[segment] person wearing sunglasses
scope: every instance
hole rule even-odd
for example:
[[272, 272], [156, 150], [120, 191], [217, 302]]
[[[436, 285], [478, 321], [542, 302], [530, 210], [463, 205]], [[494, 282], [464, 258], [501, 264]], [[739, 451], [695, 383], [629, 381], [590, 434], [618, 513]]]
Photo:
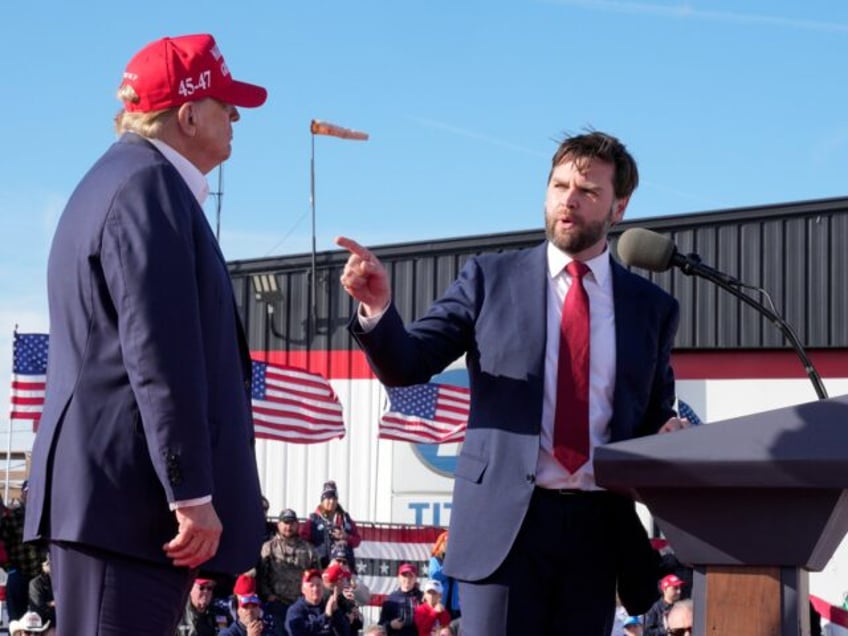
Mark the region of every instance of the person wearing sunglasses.
[[667, 616], [667, 632], [668, 636], [692, 636], [693, 616], [693, 603], [691, 599], [685, 599], [674, 603]]
[[185, 612], [177, 628], [177, 636], [215, 636], [218, 632], [219, 628], [227, 624], [226, 620], [222, 622], [214, 610], [212, 601], [216, 584], [214, 580], [206, 578], [196, 578], [191, 588]]

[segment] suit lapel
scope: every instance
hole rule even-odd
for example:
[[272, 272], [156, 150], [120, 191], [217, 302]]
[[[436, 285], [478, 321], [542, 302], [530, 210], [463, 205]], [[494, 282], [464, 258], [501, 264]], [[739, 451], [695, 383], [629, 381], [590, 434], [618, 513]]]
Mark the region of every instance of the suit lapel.
[[616, 358], [615, 386], [613, 400], [613, 416], [610, 424], [612, 440], [619, 439], [624, 432], [619, 430], [622, 420], [622, 414], [627, 412], [626, 396], [627, 392], [623, 389], [628, 385], [626, 374], [632, 373], [642, 354], [639, 345], [646, 339], [643, 330], [647, 328], [644, 322], [644, 315], [638, 298], [634, 297], [634, 289], [627, 279], [630, 273], [612, 259], [611, 264], [615, 320]]
[[505, 277], [510, 281], [510, 301], [518, 317], [516, 326], [522, 337], [522, 349], [527, 357], [527, 368], [531, 376], [543, 381], [547, 325], [547, 307], [548, 295], [546, 242], [537, 247], [520, 252], [515, 262], [513, 275]]

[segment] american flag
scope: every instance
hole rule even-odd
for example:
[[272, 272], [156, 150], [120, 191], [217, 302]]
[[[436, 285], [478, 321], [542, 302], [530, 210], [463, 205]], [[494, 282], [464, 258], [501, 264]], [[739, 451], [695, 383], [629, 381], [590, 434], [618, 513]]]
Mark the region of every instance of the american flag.
[[11, 421], [22, 420], [31, 422], [33, 430], [37, 429], [44, 405], [48, 346], [48, 335], [39, 333], [21, 334], [15, 332], [13, 336], [13, 370], [11, 388]]
[[252, 409], [256, 437], [260, 438], [280, 440], [296, 443], [317, 443], [343, 437], [345, 433], [342, 406], [328, 381], [322, 376], [299, 368], [273, 365], [253, 360]]
[[398, 388], [386, 388], [389, 404], [387, 412], [381, 417], [379, 438], [417, 443], [436, 443], [459, 442], [464, 440], [470, 405], [470, 393], [467, 388], [450, 385], [430, 383]]
[[687, 403], [682, 400], [678, 400], [678, 410], [680, 418], [686, 418], [693, 426], [702, 424], [702, 421], [691, 407]]
[[436, 526], [419, 526], [367, 523], [357, 523], [357, 528], [362, 539], [360, 546], [355, 551], [357, 575], [368, 588], [371, 593], [369, 605], [379, 607], [386, 596], [397, 588], [397, 575], [400, 564], [411, 563], [417, 567], [420, 578], [426, 578], [428, 574], [428, 565], [433, 545], [444, 529]]

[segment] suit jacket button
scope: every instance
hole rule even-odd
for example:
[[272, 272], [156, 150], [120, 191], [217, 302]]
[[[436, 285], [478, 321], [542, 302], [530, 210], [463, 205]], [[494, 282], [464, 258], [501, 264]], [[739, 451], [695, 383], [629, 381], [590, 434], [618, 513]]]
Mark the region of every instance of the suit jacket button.
[[526, 477], [527, 482], [532, 484], [535, 483], [535, 475], [533, 474], [527, 474]]

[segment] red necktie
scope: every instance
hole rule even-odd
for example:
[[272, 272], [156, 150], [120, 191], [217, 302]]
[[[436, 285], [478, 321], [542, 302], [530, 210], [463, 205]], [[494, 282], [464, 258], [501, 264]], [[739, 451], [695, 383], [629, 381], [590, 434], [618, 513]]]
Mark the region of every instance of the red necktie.
[[572, 281], [564, 302], [560, 327], [560, 341], [558, 361], [556, 405], [554, 424], [554, 456], [571, 474], [589, 460], [589, 371], [590, 325], [589, 300], [583, 285], [583, 276], [591, 270], [583, 263], [578, 261], [571, 261], [564, 270], [571, 276]]

